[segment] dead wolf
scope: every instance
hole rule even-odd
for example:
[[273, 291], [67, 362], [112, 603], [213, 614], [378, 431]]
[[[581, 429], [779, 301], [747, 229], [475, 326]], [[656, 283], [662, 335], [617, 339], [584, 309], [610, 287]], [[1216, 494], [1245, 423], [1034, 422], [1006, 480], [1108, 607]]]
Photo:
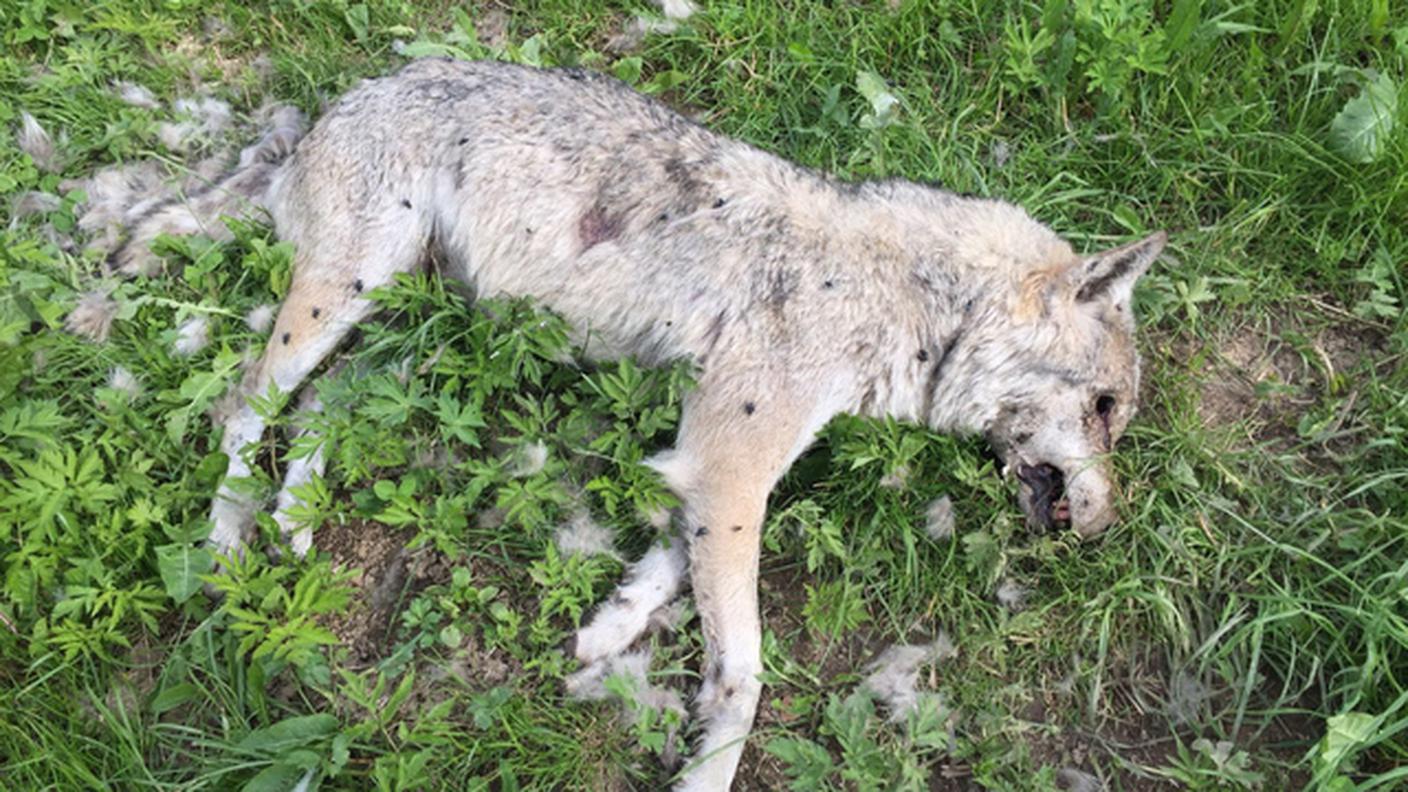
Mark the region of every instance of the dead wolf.
[[[262, 357], [241, 384], [243, 394], [294, 390], [374, 308], [367, 293], [435, 257], [445, 275], [471, 285], [479, 295], [530, 296], [579, 327], [581, 352], [590, 359], [632, 355], [648, 364], [683, 358], [697, 366], [697, 386], [685, 403], [675, 446], [651, 462], [682, 501], [682, 541], [661, 543], [636, 562], [617, 593], [576, 636], [572, 652], [587, 669], [626, 650], [689, 577], [709, 650], [694, 708], [705, 725], [679, 788], [717, 790], [730, 786], [760, 696], [760, 627], [756, 590], [760, 531], [769, 490], [825, 423], [838, 413], [891, 416], [948, 432], [985, 434], [1020, 484], [1020, 505], [1032, 523], [1095, 534], [1116, 517], [1116, 488], [1107, 457], [1134, 412], [1139, 371], [1130, 301], [1135, 281], [1163, 249], [1165, 234], [1083, 256], [1018, 207], [900, 180], [842, 182], [711, 132], [614, 79], [581, 69], [538, 70], [499, 62], [415, 61], [393, 76], [364, 82], [340, 99], [301, 140], [298, 118], [285, 118], [224, 181], [189, 201], [154, 207], [135, 227], [114, 260], [128, 274], [152, 271], [151, 241], [160, 233], [221, 233], [218, 215], [265, 210], [296, 252], [293, 280]], [[237, 550], [259, 506], [224, 484], [213, 501], [211, 545], [223, 553]], [[245, 403], [222, 426], [229, 479], [249, 475], [240, 450], [261, 438], [265, 421]], [[289, 467], [275, 519], [289, 529], [290, 489], [323, 467], [316, 455]], [[300, 554], [312, 543], [305, 529], [288, 537]]]

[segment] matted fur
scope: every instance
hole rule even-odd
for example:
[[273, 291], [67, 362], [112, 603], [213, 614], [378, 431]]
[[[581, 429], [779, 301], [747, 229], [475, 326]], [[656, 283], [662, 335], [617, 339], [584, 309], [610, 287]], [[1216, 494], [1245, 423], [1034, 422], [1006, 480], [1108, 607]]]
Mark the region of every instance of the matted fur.
[[[444, 59], [416, 61], [391, 77], [364, 82], [337, 102], [295, 147], [302, 119], [286, 119], [234, 173], [206, 193], [156, 207], [134, 226], [116, 261], [125, 273], [154, 271], [148, 243], [161, 233], [219, 232], [220, 213], [268, 210], [279, 236], [296, 246], [293, 281], [264, 353], [243, 384], [243, 392], [293, 391], [374, 307], [366, 293], [421, 265], [434, 248], [443, 274], [472, 285], [482, 295], [532, 296], [570, 321], [587, 358], [633, 355], [648, 364], [684, 357], [698, 366], [698, 387], [686, 398], [675, 447], [652, 462], [682, 500], [681, 537], [651, 549], [577, 638], [573, 652], [584, 668], [605, 668], [640, 636], [690, 577], [708, 651], [694, 708], [701, 727], [694, 760], [679, 778], [679, 789], [724, 789], [730, 784], [761, 693], [760, 625], [756, 589], [759, 538], [769, 490], [827, 420], [841, 412], [922, 422], [942, 432], [985, 433], [1023, 483], [1018, 501], [1036, 521], [1067, 518], [1082, 535], [1096, 533], [1114, 520], [1116, 489], [1106, 457], [1133, 413], [1138, 374], [1130, 302], [1134, 282], [1164, 246], [1162, 234], [1086, 258], [1016, 206], [901, 181], [844, 183], [708, 131], [611, 78], [580, 69], [548, 70]], [[212, 543], [222, 552], [238, 551], [258, 505], [223, 484], [212, 508]], [[264, 420], [246, 403], [222, 418], [230, 478], [249, 474], [239, 450], [262, 436]]]

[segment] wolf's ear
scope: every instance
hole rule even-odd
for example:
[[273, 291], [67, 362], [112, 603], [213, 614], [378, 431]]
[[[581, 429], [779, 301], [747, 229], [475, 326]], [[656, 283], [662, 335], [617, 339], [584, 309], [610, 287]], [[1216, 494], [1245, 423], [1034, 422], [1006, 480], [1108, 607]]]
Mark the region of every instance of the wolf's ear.
[[1090, 255], [1083, 260], [1073, 272], [1077, 303], [1086, 303], [1100, 300], [1111, 302], [1127, 301], [1132, 295], [1134, 284], [1161, 252], [1167, 240], [1167, 232], [1160, 231], [1144, 239]]

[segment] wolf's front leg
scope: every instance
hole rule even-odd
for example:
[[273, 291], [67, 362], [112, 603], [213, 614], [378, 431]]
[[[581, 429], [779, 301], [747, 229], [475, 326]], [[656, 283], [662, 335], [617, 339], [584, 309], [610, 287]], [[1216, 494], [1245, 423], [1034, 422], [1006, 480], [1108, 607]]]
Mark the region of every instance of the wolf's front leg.
[[721, 491], [707, 503], [690, 509], [696, 534], [691, 551], [691, 577], [708, 653], [702, 672], [703, 681], [695, 701], [696, 716], [704, 722], [704, 730], [696, 749], [693, 765], [687, 769], [677, 788], [681, 790], [728, 790], [753, 721], [761, 690], [761, 628], [758, 610], [757, 587], [760, 536], [766, 492], [736, 493]]
[[753, 370], [727, 379], [705, 376], [685, 407], [676, 449], [652, 462], [684, 502], [685, 533], [690, 545], [690, 574], [708, 652], [695, 709], [704, 727], [694, 758], [682, 773], [678, 790], [728, 790], [750, 730], [761, 691], [761, 632], [757, 595], [760, 538], [767, 497], [777, 479], [835, 411], [835, 405], [784, 374]]

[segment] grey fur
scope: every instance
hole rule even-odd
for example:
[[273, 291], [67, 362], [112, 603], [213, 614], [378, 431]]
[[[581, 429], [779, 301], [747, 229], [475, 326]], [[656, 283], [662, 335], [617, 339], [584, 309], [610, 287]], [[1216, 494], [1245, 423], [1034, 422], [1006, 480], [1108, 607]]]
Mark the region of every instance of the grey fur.
[[158, 137], [165, 146], [175, 152], [185, 152], [199, 143], [204, 143], [216, 139], [229, 125], [232, 118], [232, 110], [226, 102], [208, 96], [180, 98], [173, 103], [173, 109], [181, 120], [174, 122], [164, 122], [158, 125]]
[[13, 202], [11, 211], [12, 217], [11, 227], [20, 219], [38, 214], [45, 214], [58, 210], [62, 205], [62, 199], [58, 196], [48, 193], [37, 191], [25, 191], [17, 196]]
[[52, 138], [40, 123], [29, 112], [22, 112], [20, 126], [17, 132], [17, 143], [20, 149], [29, 156], [38, 169], [47, 172], [57, 172], [62, 169], [57, 149]]
[[66, 317], [65, 326], [68, 331], [98, 343], [106, 342], [120, 306], [110, 295], [107, 290], [98, 289], [86, 293], [80, 297], [74, 308]]
[[[159, 190], [148, 190], [146, 199], [124, 207], [119, 189], [104, 190], [117, 195], [108, 202], [122, 208], [122, 214], [132, 226], [129, 238], [115, 250], [111, 259], [116, 270], [128, 275], [151, 275], [158, 271], [161, 262], [151, 253], [150, 245], [161, 234], [181, 235], [201, 233], [215, 239], [230, 239], [230, 230], [218, 219], [225, 214], [247, 219], [263, 219], [264, 205], [273, 178], [303, 135], [306, 122], [300, 110], [279, 105], [267, 112], [272, 126], [261, 139], [241, 152], [237, 168], [219, 183], [178, 196]], [[85, 214], [82, 222], [89, 222], [89, 215]]]
[[161, 104], [152, 91], [144, 86], [126, 81], [116, 81], [112, 86], [121, 101], [131, 106], [147, 109], [159, 109]]
[[[147, 211], [116, 258], [127, 273], [153, 270], [148, 244], [158, 233], [220, 233], [219, 214], [267, 210], [279, 235], [297, 248], [293, 283], [263, 358], [243, 383], [244, 392], [292, 391], [372, 308], [366, 292], [422, 265], [433, 248], [444, 275], [473, 285], [481, 295], [531, 296], [569, 319], [590, 359], [634, 355], [648, 365], [682, 357], [698, 365], [698, 387], [686, 401], [675, 448], [651, 461], [682, 500], [687, 541], [650, 550], [624, 588], [579, 634], [574, 653], [584, 667], [599, 668], [648, 627], [650, 612], [672, 600], [687, 566], [709, 650], [695, 707], [705, 724], [696, 761], [682, 774], [681, 789], [719, 789], [730, 783], [762, 689], [756, 578], [759, 538], [768, 491], [824, 423], [840, 412], [918, 421], [944, 432], [985, 433], [1024, 483], [1018, 501], [1038, 523], [1065, 509], [1047, 484], [1064, 484], [1072, 526], [1088, 536], [1115, 519], [1115, 487], [1106, 457], [1133, 412], [1138, 372], [1129, 302], [1134, 282], [1164, 245], [1162, 234], [1082, 261], [1067, 244], [1016, 206], [897, 180], [847, 184], [713, 133], [608, 77], [577, 69], [543, 71], [500, 63], [416, 61], [390, 77], [364, 82], [337, 102], [294, 149], [295, 130], [262, 142], [235, 173], [206, 193]], [[223, 552], [236, 551], [258, 505], [225, 484], [212, 507], [212, 543]], [[264, 420], [246, 404], [224, 419], [231, 478], [249, 474], [238, 451], [261, 436]]]

